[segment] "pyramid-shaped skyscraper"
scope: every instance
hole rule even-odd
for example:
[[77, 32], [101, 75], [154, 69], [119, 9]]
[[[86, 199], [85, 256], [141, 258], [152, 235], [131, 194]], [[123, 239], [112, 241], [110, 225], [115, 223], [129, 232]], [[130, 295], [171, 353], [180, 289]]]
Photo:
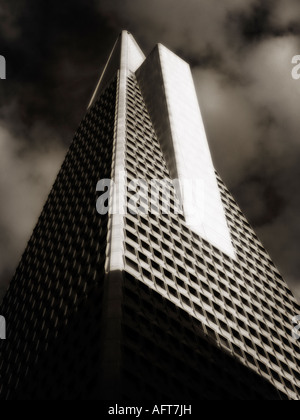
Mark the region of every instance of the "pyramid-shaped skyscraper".
[[293, 318], [300, 313], [300, 308], [269, 256], [214, 168], [208, 145], [189, 65], [160, 44], [146, 58], [131, 35], [124, 30], [117, 41], [82, 122], [78, 130], [0, 309], [6, 320], [6, 340], [0, 341], [0, 398], [5, 399], [121, 399], [125, 400], [278, 399], [298, 399], [300, 395], [299, 342], [292, 336]]

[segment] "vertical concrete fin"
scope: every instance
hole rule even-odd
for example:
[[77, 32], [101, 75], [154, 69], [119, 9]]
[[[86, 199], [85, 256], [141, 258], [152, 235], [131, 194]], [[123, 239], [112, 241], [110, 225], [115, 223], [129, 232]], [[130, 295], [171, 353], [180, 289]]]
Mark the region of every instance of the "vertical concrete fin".
[[172, 178], [179, 180], [178, 194], [181, 198], [187, 225], [195, 232], [232, 258], [236, 258], [224, 210], [204, 127], [191, 72], [189, 65], [165, 47], [159, 44], [136, 72], [136, 76], [161, 145]]
[[132, 35], [126, 31], [122, 31], [117, 40], [108, 59], [92, 97], [88, 107], [89, 108], [93, 105], [101, 93], [116, 74], [121, 67], [126, 68], [130, 71], [135, 72], [145, 59], [145, 56]]
[[119, 78], [117, 98], [117, 110], [115, 124], [115, 149], [112, 173], [112, 178], [114, 182], [114, 190], [111, 199], [111, 204], [112, 214], [110, 217], [110, 240], [109, 238], [110, 248], [108, 253], [107, 272], [118, 271], [122, 271], [124, 267], [124, 215], [126, 212], [126, 185], [125, 162], [126, 138], [127, 93], [127, 80], [129, 75], [137, 70], [143, 62], [145, 57], [130, 33], [123, 31], [115, 47], [115, 51], [119, 58], [116, 66], [117, 59], [111, 58], [113, 64], [109, 72], [114, 66], [114, 71], [119, 73]]

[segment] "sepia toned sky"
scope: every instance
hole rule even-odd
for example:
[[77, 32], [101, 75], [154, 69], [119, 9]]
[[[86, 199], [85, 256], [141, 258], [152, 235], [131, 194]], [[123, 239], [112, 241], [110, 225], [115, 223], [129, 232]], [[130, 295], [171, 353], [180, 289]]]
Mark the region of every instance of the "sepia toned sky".
[[65, 0], [46, 2], [38, 0], [15, 0], [10, 3], [0, 0], [0, 55], [5, 55], [7, 62], [7, 80], [0, 81], [0, 297], [4, 293], [24, 249], [77, 127], [82, 117], [107, 58], [117, 36], [122, 29], [131, 31], [146, 54], [160, 41], [191, 64], [208, 138], [216, 168], [233, 194], [295, 294], [300, 301], [300, 260], [299, 255], [300, 233], [300, 80], [294, 80], [291, 75], [293, 56], [300, 55], [300, 0]]

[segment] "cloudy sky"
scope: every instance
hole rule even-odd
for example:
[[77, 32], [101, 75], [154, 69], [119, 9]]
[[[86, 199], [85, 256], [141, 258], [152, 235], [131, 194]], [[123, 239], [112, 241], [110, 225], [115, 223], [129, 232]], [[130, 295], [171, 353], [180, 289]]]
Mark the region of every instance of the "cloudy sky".
[[300, 233], [300, 120], [298, 112], [300, 104], [300, 82], [291, 77], [293, 55], [300, 55], [300, 0], [54, 0], [48, 3], [37, 0], [0, 1], [0, 54], [7, 59], [7, 79], [0, 82], [0, 296], [6, 288], [27, 242], [75, 131], [83, 115], [104, 64], [118, 34], [123, 28], [131, 31], [145, 52], [149, 52], [157, 42], [161, 42], [188, 61], [192, 66], [196, 86], [215, 165], [260, 237], [296, 295], [300, 300], [300, 260], [299, 255]]

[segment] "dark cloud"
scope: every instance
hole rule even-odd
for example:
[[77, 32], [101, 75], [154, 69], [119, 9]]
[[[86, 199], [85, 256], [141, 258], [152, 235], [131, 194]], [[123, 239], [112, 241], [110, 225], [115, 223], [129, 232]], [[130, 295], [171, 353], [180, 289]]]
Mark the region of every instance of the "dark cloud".
[[237, 40], [242, 45], [259, 42], [264, 39], [270, 37], [282, 36], [292, 31], [292, 27], [281, 27], [273, 18], [273, 11], [279, 1], [275, 0], [266, 0], [263, 2], [257, 2], [253, 4], [250, 13], [244, 13], [243, 11], [235, 13], [228, 13], [228, 24], [231, 30], [235, 30], [238, 36]]
[[[83, 114], [98, 74], [102, 67], [107, 53], [107, 45], [112, 44], [116, 34], [96, 10], [95, 1], [86, 2], [82, 0], [42, 3], [37, 0], [32, 0], [28, 3], [21, 0], [17, 0], [10, 6], [6, 7], [6, 15], [11, 16], [9, 30], [5, 24], [0, 30], [1, 39], [0, 44], [1, 51], [7, 58], [8, 82], [2, 87], [5, 95], [5, 102], [12, 100], [16, 101], [18, 115], [22, 124], [21, 130], [29, 128], [41, 119], [51, 126], [57, 127], [64, 132], [68, 133], [75, 128]], [[15, 35], [12, 40], [11, 33], [15, 26]], [[12, 120], [11, 129], [18, 128]]]
[[109, 23], [97, 11], [95, 1], [86, 2], [82, 0], [43, 3], [36, 0], [28, 2], [17, 0], [0, 6], [1, 23], [0, 28], [0, 51], [7, 59], [7, 80], [0, 84], [1, 101], [0, 108], [0, 188], [1, 200], [0, 223], [0, 285], [3, 290], [11, 277], [32, 230], [63, 159], [74, 132], [83, 115], [110, 48], [117, 35], [116, 30], [109, 27]]
[[300, 96], [300, 83], [291, 78], [291, 58], [300, 53], [300, 5], [298, 0], [223, 0], [113, 0], [68, 0], [48, 2], [18, 0], [0, 7], [0, 54], [6, 55], [8, 66], [8, 80], [1, 84], [0, 129], [1, 194], [0, 231], [0, 285], [7, 283], [29, 236], [67, 147], [82, 116], [102, 68], [119, 31], [125, 28], [133, 33], [147, 54], [157, 42], [163, 43], [191, 63], [206, 128], [216, 166], [287, 279], [300, 298], [299, 259], [300, 221], [300, 203], [299, 194], [300, 122], [298, 115]]

